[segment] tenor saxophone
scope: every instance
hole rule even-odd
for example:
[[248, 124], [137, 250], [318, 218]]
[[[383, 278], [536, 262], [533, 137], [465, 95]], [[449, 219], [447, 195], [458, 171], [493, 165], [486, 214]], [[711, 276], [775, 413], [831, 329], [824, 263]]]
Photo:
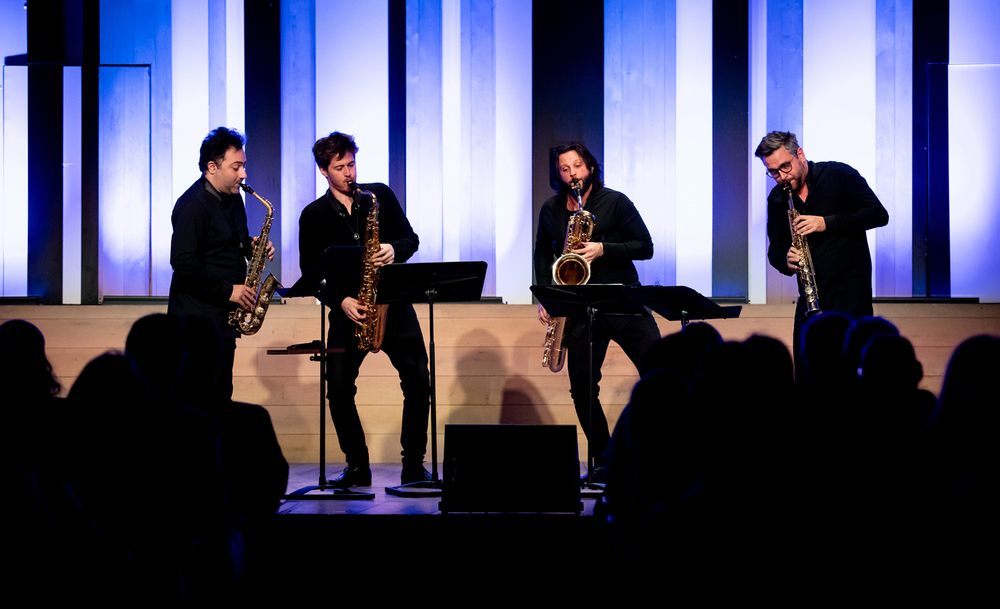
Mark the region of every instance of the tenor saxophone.
[[260, 196], [246, 183], [240, 183], [240, 187], [247, 193], [253, 195], [266, 207], [267, 211], [264, 222], [254, 248], [244, 285], [254, 293], [254, 304], [248, 307], [241, 306], [229, 314], [229, 324], [236, 326], [239, 332], [245, 335], [253, 335], [260, 329], [274, 292], [279, 285], [278, 281], [269, 271], [262, 282], [261, 275], [264, 270], [266, 255], [269, 243], [268, 238], [273, 218], [273, 207], [270, 202]]
[[361, 324], [356, 327], [359, 350], [376, 352], [380, 350], [383, 339], [388, 305], [375, 305], [379, 275], [379, 269], [373, 262], [380, 249], [377, 197], [371, 192], [363, 190], [352, 182], [353, 186], [359, 194], [368, 195], [372, 201], [372, 206], [366, 220], [365, 249], [363, 260], [362, 283], [358, 299], [359, 304], [366, 307], [366, 315]]
[[[568, 225], [563, 254], [557, 259], [552, 268], [552, 278], [554, 283], [560, 285], [585, 285], [590, 279], [590, 265], [584, 257], [571, 251], [579, 248], [590, 240], [595, 226], [595, 220], [592, 214], [584, 210], [580, 182], [575, 182], [572, 187], [578, 202], [578, 211], [571, 216]], [[550, 317], [546, 331], [542, 362], [543, 367], [547, 367], [553, 372], [559, 372], [564, 365], [566, 354], [563, 344], [567, 319], [563, 317]]]
[[798, 234], [795, 227], [799, 214], [794, 205], [794, 198], [789, 184], [785, 184], [784, 190], [788, 193], [789, 205], [788, 215], [791, 229], [792, 245], [801, 253], [797, 273], [798, 280], [801, 284], [806, 302], [805, 316], [810, 316], [821, 313], [819, 303], [815, 272], [808, 240], [806, 236]]

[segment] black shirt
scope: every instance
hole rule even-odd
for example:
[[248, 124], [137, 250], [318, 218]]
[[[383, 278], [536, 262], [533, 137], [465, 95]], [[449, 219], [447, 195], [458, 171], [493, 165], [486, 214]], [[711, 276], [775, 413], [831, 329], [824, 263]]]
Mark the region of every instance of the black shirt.
[[[823, 216], [827, 230], [807, 235], [814, 266], [821, 309], [825, 311], [839, 311], [852, 314], [857, 304], [871, 303], [871, 258], [865, 231], [888, 224], [888, 214], [863, 177], [853, 167], [837, 162], [810, 162], [807, 176], [808, 196], [805, 202], [794, 195], [795, 206], [801, 215]], [[769, 242], [768, 257], [770, 264], [785, 275], [794, 275], [787, 267], [786, 255], [791, 245], [791, 235], [788, 217], [788, 197], [779, 184], [769, 193], [767, 230]]]
[[[583, 208], [593, 215], [595, 223], [591, 242], [603, 243], [605, 252], [591, 263], [590, 284], [623, 284], [628, 285], [638, 283], [638, 274], [632, 261], [650, 259], [653, 254], [653, 243], [648, 230], [633, 203], [623, 193], [595, 184]], [[575, 213], [566, 208], [567, 197], [563, 194], [558, 194], [543, 203], [539, 216], [534, 253], [535, 279], [538, 285], [552, 285], [551, 267], [553, 263], [563, 252], [569, 219]]]
[[224, 337], [239, 337], [239, 331], [228, 323], [228, 314], [238, 306], [229, 301], [234, 285], [245, 283], [248, 257], [252, 254], [252, 241], [248, 234], [245, 206], [239, 195], [218, 193], [204, 176], [197, 181], [177, 200], [171, 217], [173, 228], [171, 243], [170, 260], [173, 272], [169, 296], [168, 313], [180, 315], [202, 315], [213, 321]]
[[[328, 189], [326, 194], [304, 208], [300, 217], [299, 236], [299, 264], [304, 275], [327, 248], [333, 246], [365, 246], [365, 235], [366, 221], [372, 207], [370, 196], [355, 194], [350, 214]], [[379, 242], [393, 246], [395, 263], [402, 263], [409, 259], [418, 249], [419, 241], [392, 190], [385, 183], [358, 184], [361, 189], [370, 191], [376, 196], [379, 206]], [[336, 310], [343, 299], [348, 296], [356, 297], [360, 289], [361, 270], [359, 266], [354, 279], [339, 286], [329, 286], [327, 293], [327, 305]]]

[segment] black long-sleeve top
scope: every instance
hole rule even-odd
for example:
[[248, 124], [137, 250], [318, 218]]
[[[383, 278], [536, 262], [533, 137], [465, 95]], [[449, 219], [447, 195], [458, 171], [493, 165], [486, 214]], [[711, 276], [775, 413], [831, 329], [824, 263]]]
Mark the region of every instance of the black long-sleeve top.
[[[634, 284], [638, 282], [638, 274], [632, 261], [650, 259], [653, 254], [653, 243], [649, 232], [638, 211], [628, 197], [617, 191], [595, 184], [583, 208], [594, 216], [595, 224], [591, 242], [603, 243], [604, 253], [592, 262], [590, 284]], [[545, 201], [540, 209], [533, 260], [537, 285], [552, 285], [552, 265], [563, 252], [569, 219], [574, 214], [566, 207], [567, 195], [559, 194]]]
[[[301, 269], [304, 275], [327, 248], [333, 246], [365, 246], [365, 233], [366, 221], [371, 209], [371, 199], [366, 195], [355, 194], [350, 214], [328, 189], [326, 194], [304, 208], [299, 220], [299, 260]], [[394, 263], [402, 263], [409, 259], [418, 249], [419, 241], [393, 192], [387, 185], [379, 183], [359, 184], [360, 188], [371, 192], [376, 196], [379, 206], [379, 242], [391, 244], [394, 251]], [[326, 297], [327, 303], [335, 312], [339, 310], [339, 304], [346, 296], [357, 297], [360, 287], [362, 270], [359, 266], [354, 280], [337, 286], [328, 286]]]
[[[794, 195], [795, 207], [801, 215], [823, 216], [827, 230], [807, 235], [814, 266], [821, 310], [851, 312], [856, 299], [871, 301], [871, 258], [865, 231], [888, 224], [888, 213], [862, 176], [850, 166], [840, 162], [810, 162], [807, 176], [808, 196], [805, 202]], [[769, 242], [768, 257], [770, 264], [785, 275], [794, 275], [787, 267], [786, 255], [791, 245], [791, 235], [788, 217], [788, 194], [777, 184], [769, 194], [767, 230]], [[849, 295], [851, 303], [839, 302]]]
[[171, 217], [173, 228], [171, 243], [170, 260], [173, 271], [168, 303], [168, 313], [180, 315], [202, 315], [213, 321], [224, 337], [239, 337], [239, 331], [228, 323], [229, 313], [237, 308], [236, 304], [229, 301], [234, 285], [245, 283], [248, 258], [253, 254], [252, 241], [248, 233], [245, 207], [239, 195], [221, 194], [203, 177], [197, 181], [177, 200]]

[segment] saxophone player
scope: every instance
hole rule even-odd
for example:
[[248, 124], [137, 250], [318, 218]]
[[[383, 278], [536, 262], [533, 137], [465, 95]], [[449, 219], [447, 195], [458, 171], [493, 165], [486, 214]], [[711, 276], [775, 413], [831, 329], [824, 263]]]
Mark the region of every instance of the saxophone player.
[[[762, 138], [754, 154], [761, 159], [768, 175], [777, 183], [768, 196], [768, 260], [773, 267], [785, 275], [795, 275], [798, 269], [801, 251], [793, 247], [788, 218], [788, 187], [795, 208], [799, 213], [793, 229], [807, 239], [813, 263], [820, 310], [827, 312], [839, 312], [858, 318], [873, 315], [871, 280], [872, 272], [871, 258], [865, 231], [886, 225], [889, 219], [887, 211], [859, 172], [842, 162], [809, 162], [793, 133], [774, 131]], [[797, 363], [800, 349], [800, 329], [806, 318], [806, 300], [801, 283], [795, 316], [793, 344]]]
[[[372, 259], [374, 266], [405, 262], [417, 251], [419, 241], [392, 190], [382, 183], [357, 184], [356, 155], [359, 149], [350, 135], [334, 132], [316, 142], [313, 148], [314, 158], [328, 185], [326, 194], [307, 206], [300, 216], [299, 241], [300, 265], [303, 273], [312, 266], [326, 248], [333, 246], [366, 246], [365, 227], [372, 205], [371, 197], [360, 192], [369, 190], [378, 200], [379, 249]], [[332, 419], [348, 465], [342, 475], [331, 483], [342, 488], [371, 485], [369, 452], [355, 401], [359, 369], [368, 352], [359, 348], [355, 332], [367, 317], [366, 307], [358, 302], [362, 271], [359, 266], [353, 285], [327, 287], [326, 302], [331, 307], [328, 346], [345, 348], [344, 355], [330, 358], [327, 367], [328, 394]], [[394, 303], [388, 309], [382, 348], [398, 372], [403, 396], [401, 443], [403, 468], [401, 478], [403, 484], [431, 479], [422, 463], [426, 449], [430, 391], [427, 353], [422, 334], [412, 305]]]
[[[246, 177], [245, 137], [235, 129], [219, 127], [208, 134], [201, 144], [199, 165], [202, 175], [176, 202], [171, 218], [173, 228], [170, 257], [173, 274], [169, 292], [168, 313], [179, 315], [196, 315], [206, 317], [218, 328], [223, 340], [223, 356], [218, 373], [218, 385], [227, 399], [233, 395], [232, 376], [238, 330], [229, 323], [229, 314], [240, 307], [252, 307], [255, 295], [244, 285], [247, 274], [247, 262], [252, 256], [257, 238], [249, 238], [245, 206], [239, 195], [241, 183]], [[267, 257], [273, 259], [274, 245], [268, 240]]]
[[[594, 216], [594, 228], [590, 240], [571, 252], [581, 255], [590, 265], [590, 284], [620, 284], [639, 286], [639, 279], [633, 260], [650, 259], [653, 253], [652, 239], [638, 211], [627, 196], [604, 186], [601, 180], [601, 169], [596, 159], [583, 144], [574, 142], [551, 150], [550, 182], [556, 194], [543, 203], [539, 213], [533, 261], [538, 285], [552, 284], [552, 265], [563, 252], [569, 219], [580, 207], [573, 193], [573, 184], [579, 185], [584, 208]], [[594, 480], [604, 482], [603, 455], [609, 440], [608, 422], [598, 399], [602, 365], [611, 339], [617, 343], [637, 368], [648, 347], [661, 336], [649, 311], [639, 315], [600, 314], [594, 321], [593, 402], [591, 407], [587, 320], [570, 318], [566, 323], [565, 340], [571, 394], [577, 415], [595, 457]], [[547, 326], [550, 316], [540, 304], [538, 314], [540, 323]], [[593, 429], [588, 425], [593, 416]]]

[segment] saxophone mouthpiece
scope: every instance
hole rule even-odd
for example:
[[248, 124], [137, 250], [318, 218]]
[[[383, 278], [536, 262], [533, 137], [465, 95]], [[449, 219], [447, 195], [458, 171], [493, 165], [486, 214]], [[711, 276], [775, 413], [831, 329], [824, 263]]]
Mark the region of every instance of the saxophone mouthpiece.
[[350, 179], [347, 183], [348, 187], [351, 191], [352, 193], [358, 190], [359, 190], [358, 186], [356, 182]]
[[243, 182], [242, 181], [239, 185], [242, 190], [249, 194], [254, 194], [254, 191], [251, 186]]

